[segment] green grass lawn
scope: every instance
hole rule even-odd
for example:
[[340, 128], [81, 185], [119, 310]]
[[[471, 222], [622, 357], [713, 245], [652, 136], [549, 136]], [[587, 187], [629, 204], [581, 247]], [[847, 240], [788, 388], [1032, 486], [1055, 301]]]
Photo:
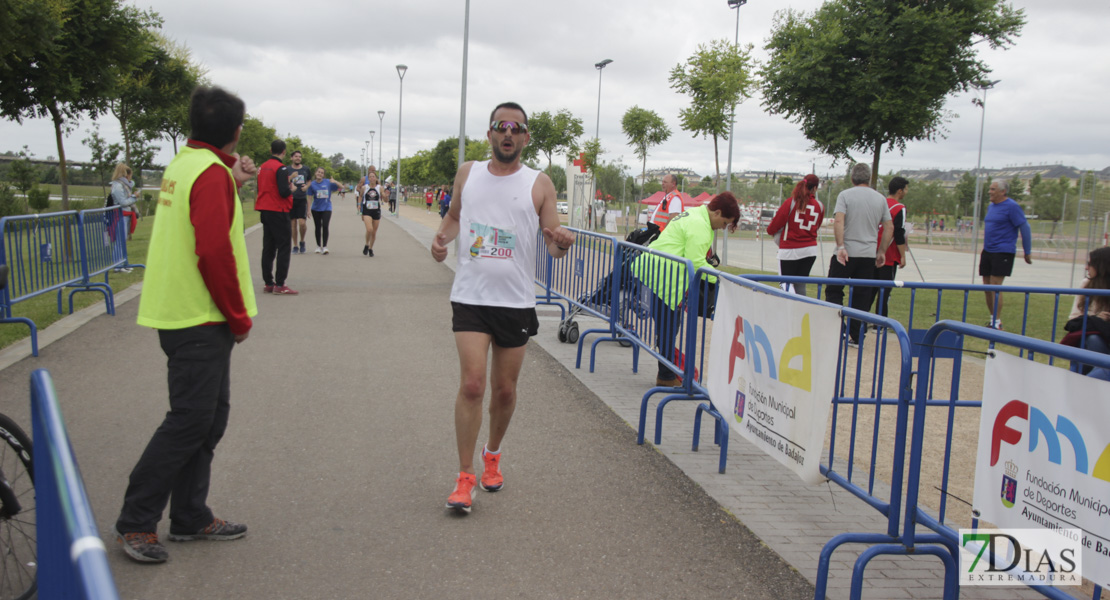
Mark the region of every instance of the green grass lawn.
[[[13, 316], [30, 318], [42, 330], [66, 315], [57, 313], [56, 292], [51, 292], [17, 303], [12, 308]], [[128, 255], [131, 263], [145, 264], [154, 217], [146, 217], [139, 221], [132, 239], [128, 244]], [[29, 328], [21, 323], [0, 323], [0, 349], [30, 336]], [[136, 268], [130, 273], [109, 273], [108, 282], [115, 294], [142, 280], [145, 270]], [[95, 293], [81, 293], [74, 296], [74, 307], [75, 311], [97, 303], [104, 303], [103, 294]], [[253, 210], [253, 203], [243, 203], [244, 229], [260, 222], [258, 213]], [[68, 291], [63, 291], [63, 308], [68, 310]], [[104, 282], [103, 276], [97, 276], [94, 281]]]

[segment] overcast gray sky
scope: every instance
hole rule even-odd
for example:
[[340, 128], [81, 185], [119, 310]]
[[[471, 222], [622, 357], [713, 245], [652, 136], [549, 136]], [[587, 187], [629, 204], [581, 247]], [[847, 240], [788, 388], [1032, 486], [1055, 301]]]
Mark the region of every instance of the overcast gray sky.
[[[404, 155], [432, 147], [438, 140], [459, 134], [464, 0], [383, 1], [371, 0], [286, 1], [147, 0], [134, 5], [161, 13], [166, 35], [187, 46], [213, 82], [240, 94], [251, 113], [284, 134], [295, 134], [327, 155], [339, 152], [357, 161], [373, 129], [387, 161], [397, 156], [399, 83], [395, 64], [406, 63], [401, 149]], [[605, 58], [614, 60], [601, 75], [600, 134], [605, 160], [621, 159], [637, 174], [641, 168], [619, 127], [622, 114], [635, 104], [659, 113], [673, 130], [671, 139], [650, 151], [647, 167], [688, 167], [705, 176], [714, 171], [712, 142], [682, 132], [677, 115], [688, 100], [668, 87], [668, 72], [711, 38], [734, 38], [736, 13], [724, 0], [631, 0], [536, 2], [516, 0], [471, 0], [466, 126], [469, 137], [483, 137], [491, 108], [503, 100], [518, 101], [530, 112], [567, 108], [583, 120], [588, 136], [593, 134], [598, 118], [598, 72], [593, 65]], [[1028, 23], [1009, 51], [980, 50], [999, 82], [987, 98], [983, 166], [1054, 163], [1096, 170], [1110, 166], [1110, 117], [1106, 108], [1110, 75], [1110, 3], [1105, 0], [1016, 0], [1014, 6], [1025, 9]], [[829, 158], [812, 151], [796, 125], [765, 112], [757, 95], [738, 109], [733, 170], [774, 170], [808, 172], [814, 163], [820, 175], [829, 169]], [[880, 170], [975, 167], [981, 114], [966, 93], [948, 99], [947, 139], [909, 144], [904, 155], [885, 153]], [[813, 11], [820, 0], [752, 0], [740, 9], [740, 41], [755, 44], [755, 57], [761, 61], [776, 10], [788, 8]], [[15, 150], [25, 144], [39, 157], [57, 155], [50, 122], [36, 119], [19, 124], [0, 121], [0, 150]], [[82, 161], [90, 155], [82, 143], [87, 123], [66, 138], [66, 156]], [[118, 125], [109, 114], [101, 118], [103, 135], [118, 141]], [[172, 157], [172, 146], [166, 141], [158, 160], [164, 164]], [[722, 174], [728, 153], [726, 141], [720, 147]], [[377, 110], [387, 112], [380, 128]]]

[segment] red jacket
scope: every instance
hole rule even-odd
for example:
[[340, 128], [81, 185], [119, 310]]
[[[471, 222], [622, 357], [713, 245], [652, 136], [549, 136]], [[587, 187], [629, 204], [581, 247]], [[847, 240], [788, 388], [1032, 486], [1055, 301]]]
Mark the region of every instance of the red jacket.
[[[894, 230], [891, 242], [886, 251], [885, 258], [885, 265], [889, 266], [901, 263], [902, 258], [898, 249], [898, 246], [906, 243], [904, 226], [905, 218], [905, 206], [896, 200], [888, 197], [887, 202], [893, 223]], [[880, 225], [877, 245], [877, 249], [881, 242], [883, 234], [883, 226]]]
[[258, 191], [254, 209], [259, 211], [263, 210], [279, 212], [288, 212], [292, 209], [293, 199], [287, 182], [283, 185], [279, 185], [277, 178], [284, 170], [284, 165], [278, 158], [271, 158], [259, 167], [258, 178]]
[[785, 249], [802, 248], [816, 245], [818, 232], [824, 217], [824, 209], [822, 204], [811, 195], [803, 210], [798, 212], [793, 210], [794, 202], [793, 198], [788, 198], [779, 208], [767, 229], [767, 233], [773, 235], [783, 230], [779, 247]]

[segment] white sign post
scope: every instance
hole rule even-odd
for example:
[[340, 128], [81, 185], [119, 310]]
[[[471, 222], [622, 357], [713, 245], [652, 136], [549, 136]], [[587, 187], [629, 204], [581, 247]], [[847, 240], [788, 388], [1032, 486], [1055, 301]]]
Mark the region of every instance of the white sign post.
[[819, 468], [832, 398], [834, 394], [836, 361], [815, 358], [836, 348], [840, 329], [839, 311], [834, 308], [783, 299], [722, 281], [714, 320], [708, 366], [708, 389], [714, 408], [728, 419], [730, 428], [792, 470], [807, 483], [816, 484], [824, 480]]

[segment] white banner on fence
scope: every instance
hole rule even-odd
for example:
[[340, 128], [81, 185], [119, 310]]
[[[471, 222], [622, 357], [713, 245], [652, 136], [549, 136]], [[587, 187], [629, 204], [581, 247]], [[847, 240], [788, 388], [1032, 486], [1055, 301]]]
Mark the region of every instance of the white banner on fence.
[[714, 407], [728, 420], [731, 430], [746, 438], [811, 484], [823, 482], [819, 469], [831, 401], [835, 387], [836, 351], [840, 326], [839, 310], [833, 308], [786, 300], [722, 281], [718, 300], [707, 367], [707, 387]]
[[995, 351], [986, 364], [975, 475], [974, 508], [981, 518], [1002, 528], [1041, 528], [1059, 531], [1074, 528], [1082, 530], [1082, 568], [1087, 577], [1106, 587], [1110, 582], [1110, 400], [1110, 384], [1061, 369]]

